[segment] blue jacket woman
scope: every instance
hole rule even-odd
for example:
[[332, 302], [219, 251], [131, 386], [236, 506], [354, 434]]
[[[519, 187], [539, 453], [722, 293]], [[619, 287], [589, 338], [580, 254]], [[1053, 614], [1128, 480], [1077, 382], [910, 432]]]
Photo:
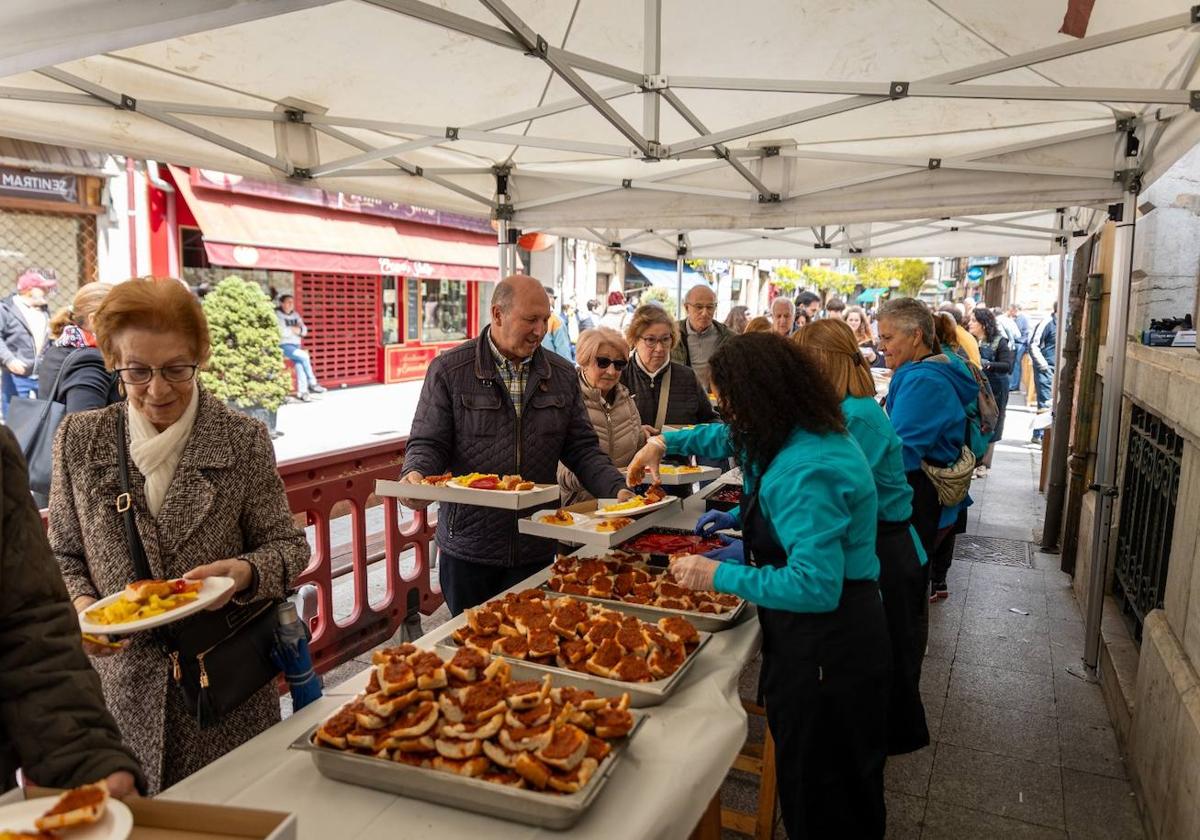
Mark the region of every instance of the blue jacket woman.
[[941, 506], [932, 483], [921, 467], [923, 462], [941, 468], [956, 462], [968, 435], [968, 412], [978, 397], [978, 384], [963, 362], [954, 355], [941, 353], [934, 332], [933, 317], [922, 302], [911, 299], [895, 299], [884, 304], [879, 315], [881, 349], [894, 372], [885, 404], [893, 426], [901, 440], [904, 471], [913, 490], [913, 524], [930, 559], [933, 597], [944, 598], [948, 592], [945, 581], [953, 551], [954, 536], [966, 529], [966, 508], [972, 503], [969, 495], [956, 505]]
[[789, 838], [882, 837], [886, 826], [881, 777], [887, 750], [887, 712], [891, 653], [878, 585], [879, 563], [875, 553], [877, 496], [871, 470], [858, 444], [846, 432], [839, 398], [800, 348], [775, 334], [757, 333], [731, 338], [711, 359], [712, 382], [726, 425], [708, 424], [655, 437], [631, 462], [628, 479], [635, 484], [667, 454], [722, 458], [738, 453], [746, 479], [745, 501], [735, 516], [744, 534], [744, 564], [691, 555], [672, 560], [671, 571], [682, 586], [736, 594], [756, 604], [764, 638], [762, 684], [768, 720], [776, 744], [776, 770], [784, 822]]

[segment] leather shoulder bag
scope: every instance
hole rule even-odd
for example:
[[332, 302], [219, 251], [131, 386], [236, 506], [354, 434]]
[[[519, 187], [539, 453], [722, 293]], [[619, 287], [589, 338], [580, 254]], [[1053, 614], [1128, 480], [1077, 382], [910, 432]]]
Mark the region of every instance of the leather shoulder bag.
[[[245, 604], [230, 603], [216, 611], [205, 611], [154, 631], [156, 639], [172, 663], [172, 681], [182, 690], [188, 707], [203, 730], [214, 726], [280, 674], [270, 655], [276, 643], [279, 599], [264, 599]], [[125, 410], [123, 406], [117, 413], [116, 430], [121, 494], [117, 497], [116, 508], [123, 516], [127, 542], [135, 572], [140, 579], [153, 579], [143, 544], [136, 528], [129, 478]]]

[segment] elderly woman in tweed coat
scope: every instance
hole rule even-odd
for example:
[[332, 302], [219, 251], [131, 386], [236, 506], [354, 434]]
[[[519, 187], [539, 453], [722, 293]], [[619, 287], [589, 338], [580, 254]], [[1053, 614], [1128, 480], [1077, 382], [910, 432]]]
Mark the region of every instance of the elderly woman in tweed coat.
[[[107, 365], [119, 372], [127, 400], [100, 410], [70, 415], [60, 424], [55, 443], [49, 538], [77, 611], [119, 590], [136, 578], [120, 513], [113, 502], [120, 492], [116, 430], [117, 412], [126, 413], [128, 471], [136, 523], [153, 576], [160, 578], [229, 576], [237, 586], [215, 608], [232, 598], [241, 603], [282, 596], [310, 557], [305, 535], [293, 524], [265, 426], [226, 407], [197, 384], [194, 372], [208, 359], [208, 328], [199, 302], [178, 281], [145, 279], [118, 284], [93, 318]], [[148, 633], [130, 635], [119, 649], [84, 643], [103, 684], [105, 698], [126, 740], [144, 766], [150, 794], [170, 786], [281, 720], [274, 684], [268, 684], [212, 728], [200, 731], [171, 675], [169, 660]]]

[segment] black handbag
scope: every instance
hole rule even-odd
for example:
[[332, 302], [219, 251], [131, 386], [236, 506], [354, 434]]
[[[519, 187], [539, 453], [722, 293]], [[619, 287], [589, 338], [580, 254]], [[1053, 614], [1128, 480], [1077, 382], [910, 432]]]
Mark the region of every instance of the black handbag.
[[[229, 713], [277, 678], [280, 672], [271, 655], [276, 642], [276, 631], [279, 625], [278, 610], [281, 599], [264, 599], [245, 604], [230, 603], [219, 610], [202, 612], [181, 621], [153, 631], [159, 644], [172, 662], [172, 679], [181, 691], [201, 730], [216, 725]], [[117, 510], [122, 513], [132, 562], [139, 579], [153, 579], [141, 539], [136, 528], [128, 472], [124, 409], [117, 412], [118, 457], [121, 493], [116, 500]]]
[[58, 387], [77, 354], [70, 354], [63, 361], [49, 391], [35, 398], [15, 399], [11, 400], [6, 422], [15, 435], [27, 465], [30, 489], [38, 508], [47, 508], [52, 476], [52, 450], [56, 431], [66, 413], [66, 405], [57, 401]]

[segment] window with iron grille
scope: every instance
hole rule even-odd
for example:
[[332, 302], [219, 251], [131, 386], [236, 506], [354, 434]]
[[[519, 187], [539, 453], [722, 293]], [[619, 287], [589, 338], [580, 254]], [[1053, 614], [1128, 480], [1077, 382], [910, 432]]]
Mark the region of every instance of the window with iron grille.
[[29, 268], [39, 269], [47, 276], [57, 280], [59, 286], [48, 296], [50, 313], [69, 303], [80, 286], [97, 278], [97, 244], [95, 219], [94, 215], [2, 209], [0, 213], [0, 299], [15, 292], [19, 276]]
[[1144, 617], [1152, 610], [1163, 606], [1182, 463], [1183, 438], [1161, 417], [1136, 405], [1132, 408], [1128, 431], [1124, 476], [1122, 485], [1115, 571], [1114, 591], [1136, 639], [1140, 641]]

